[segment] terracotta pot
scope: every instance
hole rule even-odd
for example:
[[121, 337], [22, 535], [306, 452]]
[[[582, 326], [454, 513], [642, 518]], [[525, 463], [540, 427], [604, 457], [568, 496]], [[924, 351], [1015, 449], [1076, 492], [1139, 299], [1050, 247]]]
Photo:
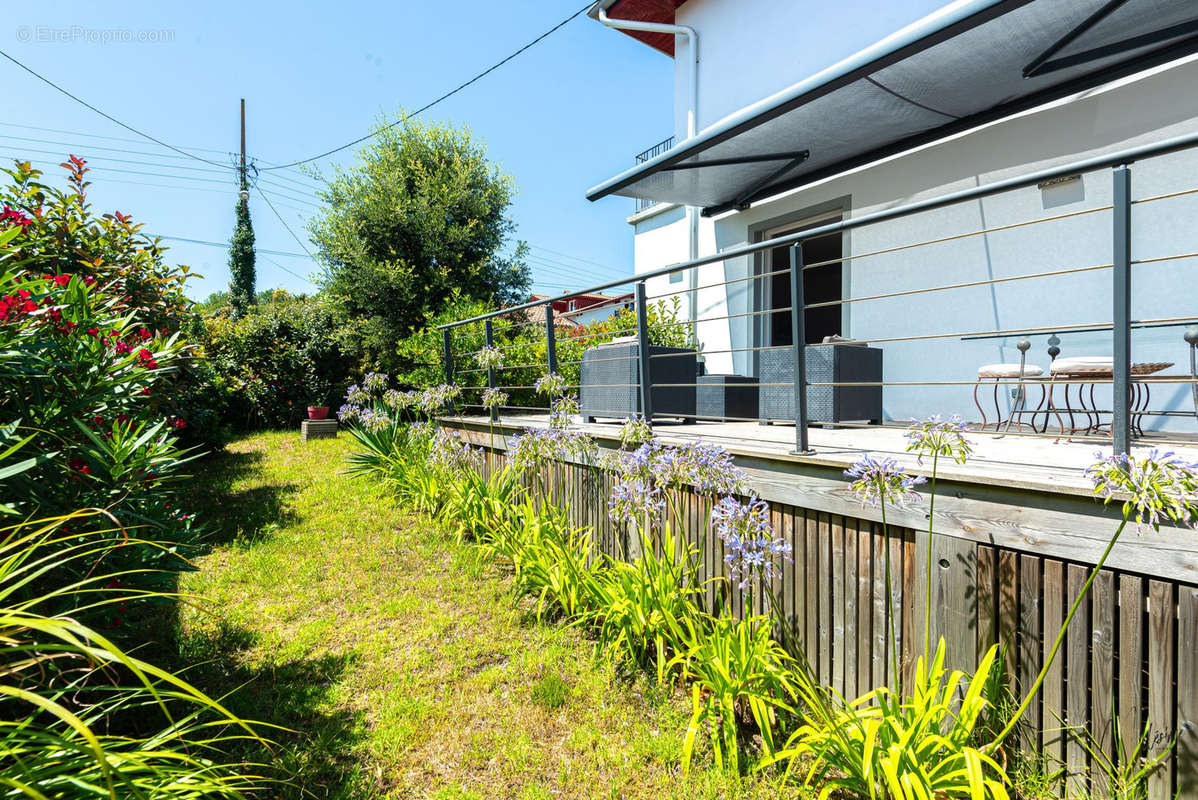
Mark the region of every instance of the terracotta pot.
[[323, 420], [327, 418], [329, 409], [327, 406], [321, 407], [308, 406], [307, 408], [308, 418], [311, 420]]

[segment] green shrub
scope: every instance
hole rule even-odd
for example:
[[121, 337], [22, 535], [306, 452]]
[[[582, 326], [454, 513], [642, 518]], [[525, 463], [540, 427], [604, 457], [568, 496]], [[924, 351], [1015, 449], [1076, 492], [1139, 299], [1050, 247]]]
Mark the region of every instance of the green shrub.
[[240, 430], [295, 427], [305, 416], [307, 406], [331, 406], [349, 382], [348, 366], [337, 338], [333, 312], [323, 299], [277, 295], [273, 301], [252, 306], [241, 318], [215, 314], [206, 319], [203, 329], [206, 351], [216, 371], [226, 383], [230, 396], [228, 416], [231, 423]]

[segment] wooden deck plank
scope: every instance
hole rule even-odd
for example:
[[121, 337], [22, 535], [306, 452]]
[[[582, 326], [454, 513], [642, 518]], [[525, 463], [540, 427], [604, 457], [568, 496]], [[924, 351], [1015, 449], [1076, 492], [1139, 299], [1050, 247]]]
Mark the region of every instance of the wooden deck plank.
[[1179, 741], [1175, 759], [1177, 766], [1177, 780], [1180, 800], [1198, 800], [1198, 587], [1179, 586], [1177, 651], [1178, 655], [1177, 684]]
[[845, 519], [843, 523], [843, 603], [842, 666], [845, 698], [854, 699], [859, 695], [857, 683], [857, 644], [859, 640], [857, 614], [857, 542], [855, 521]]
[[871, 526], [868, 522], [856, 521], [858, 564], [857, 570], [858, 584], [857, 608], [858, 612], [857, 631], [857, 666], [858, 696], [880, 685], [874, 682], [872, 667], [875, 653], [872, 634], [873, 629], [872, 564], [873, 555]]

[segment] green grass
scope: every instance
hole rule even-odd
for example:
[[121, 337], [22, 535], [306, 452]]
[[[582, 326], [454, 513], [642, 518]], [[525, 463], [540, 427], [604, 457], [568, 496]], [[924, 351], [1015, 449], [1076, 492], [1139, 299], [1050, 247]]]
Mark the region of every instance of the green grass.
[[513, 598], [510, 576], [471, 545], [455, 546], [428, 522], [396, 506], [377, 486], [341, 474], [349, 439], [301, 442], [297, 433], [274, 433], [242, 439], [204, 464], [197, 478], [196, 506], [213, 524], [213, 549], [183, 581], [183, 589], [204, 599], [180, 612], [177, 637], [181, 658], [197, 664], [190, 677], [211, 692], [234, 691], [228, 704], [240, 713], [294, 730], [277, 736], [282, 745], [273, 756], [295, 776], [279, 797], [358, 798], [759, 798], [788, 796], [765, 778], [736, 779], [717, 773], [702, 756], [685, 782], [680, 776], [679, 757], [690, 701], [681, 691], [666, 692], [597, 658], [593, 642], [575, 628], [537, 621], [532, 607]]

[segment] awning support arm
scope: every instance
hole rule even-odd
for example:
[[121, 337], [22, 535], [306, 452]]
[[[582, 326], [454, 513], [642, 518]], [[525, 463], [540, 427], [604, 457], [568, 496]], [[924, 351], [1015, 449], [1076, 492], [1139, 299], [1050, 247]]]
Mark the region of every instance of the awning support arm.
[[748, 206], [748, 200], [760, 189], [772, 183], [778, 178], [804, 162], [809, 158], [809, 151], [805, 150], [797, 153], [792, 159], [744, 189], [730, 203], [738, 210], [745, 210]]
[[1049, 70], [1044, 69], [1048, 61], [1056, 54], [1127, 2], [1129, 0], [1110, 0], [1108, 2], [1052, 44], [1024, 67], [1021, 73], [1025, 79], [1033, 77]]
[[1192, 20], [1152, 32], [1087, 50], [1082, 52], [1048, 61], [1039, 67], [1036, 74], [1044, 74], [1067, 68], [1157, 43], [1193, 34], [1198, 33], [1198, 20]]

